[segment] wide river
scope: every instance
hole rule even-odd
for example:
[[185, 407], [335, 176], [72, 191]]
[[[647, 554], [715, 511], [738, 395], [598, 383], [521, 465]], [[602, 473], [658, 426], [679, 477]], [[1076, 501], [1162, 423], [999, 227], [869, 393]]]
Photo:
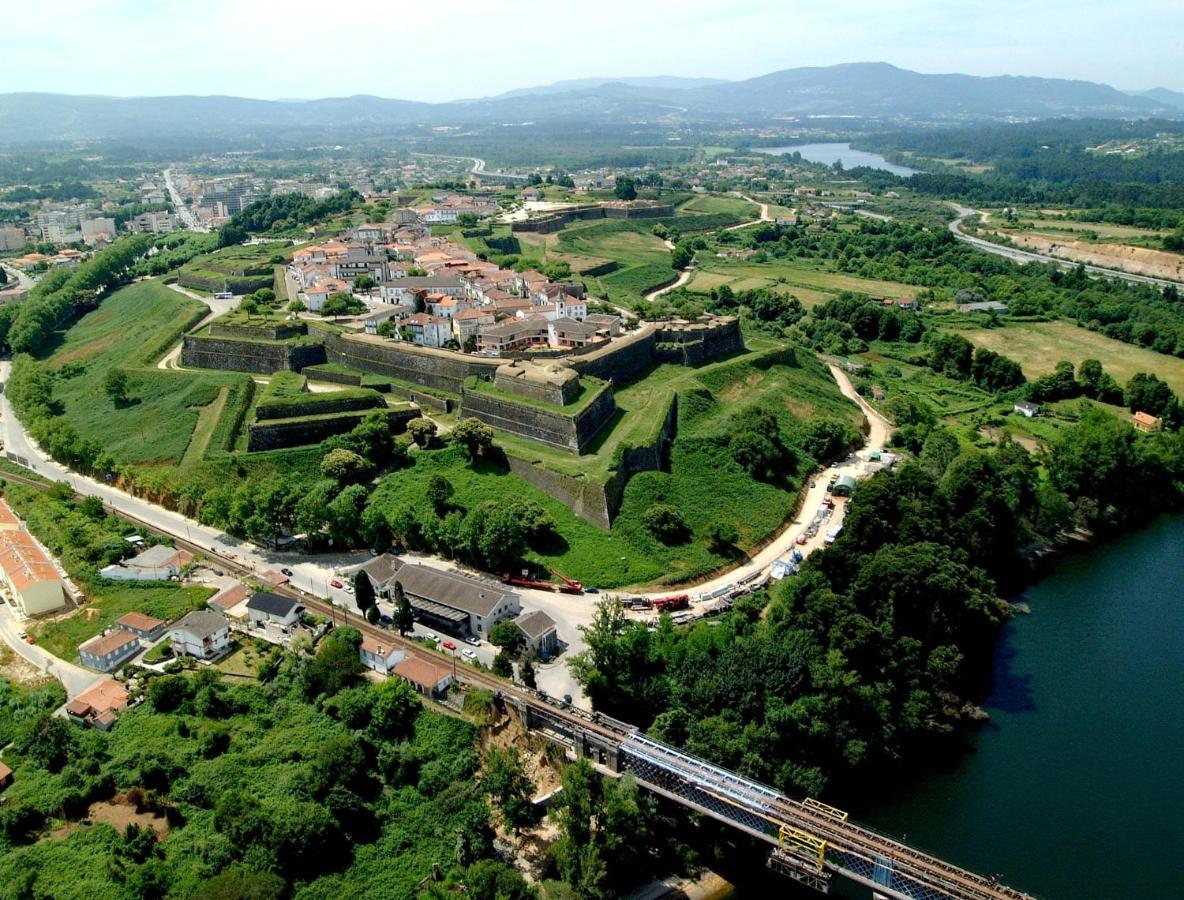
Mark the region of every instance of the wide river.
[[[896, 785], [887, 784], [855, 814], [863, 822], [976, 871], [1002, 874], [1007, 883], [1043, 898], [1184, 898], [1184, 516], [1159, 518], [1143, 530], [1059, 557], [1048, 575], [1023, 595], [1033, 614], [1017, 616], [1004, 630], [996, 655], [992, 688], [984, 704], [992, 721], [971, 740], [971, 749], [943, 768]], [[833, 895], [868, 898], [868, 891], [836, 883]], [[736, 896], [754, 897], [760, 894], [746, 886]]]
[[814, 143], [780, 147], [761, 148], [760, 152], [777, 155], [790, 154], [796, 151], [801, 153], [803, 159], [812, 162], [832, 165], [840, 160], [845, 170], [861, 166], [882, 170], [904, 177], [915, 174], [918, 170], [894, 164], [879, 154], [852, 149], [850, 143], [829, 142], [827, 143]]

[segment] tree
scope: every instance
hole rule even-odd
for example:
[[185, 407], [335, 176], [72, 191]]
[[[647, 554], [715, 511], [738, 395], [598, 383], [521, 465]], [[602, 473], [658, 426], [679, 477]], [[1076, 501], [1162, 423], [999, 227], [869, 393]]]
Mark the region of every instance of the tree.
[[393, 624], [403, 636], [414, 628], [414, 612], [401, 584], [396, 580], [393, 592], [394, 611]]
[[426, 498], [438, 516], [442, 516], [448, 507], [448, 502], [454, 492], [453, 485], [442, 475], [436, 472], [429, 480], [426, 493]]
[[524, 685], [532, 690], [537, 687], [536, 673], [533, 661], [533, 654], [527, 654], [522, 661], [519, 668], [520, 677]]
[[619, 200], [630, 201], [635, 200], [637, 196], [636, 186], [633, 177], [622, 175], [615, 178], [614, 194]]
[[361, 635], [355, 628], [343, 627], [330, 632], [322, 641], [316, 655], [306, 671], [306, 687], [310, 696], [332, 696], [355, 681], [363, 669], [359, 654]]
[[321, 312], [322, 316], [331, 316], [335, 319], [341, 315], [360, 312], [366, 307], [358, 299], [345, 292], [336, 292], [328, 297], [322, 305]]
[[369, 610], [373, 609], [377, 610], [373, 585], [367, 573], [359, 568], [354, 577], [355, 602], [357, 606], [364, 614], [368, 614]]
[[512, 656], [516, 656], [526, 641], [521, 629], [512, 621], [506, 620], [497, 623], [490, 629], [488, 637], [491, 644], [500, 648]]
[[419, 699], [409, 684], [401, 679], [396, 678], [384, 681], [370, 689], [371, 703], [371, 720], [367, 731], [371, 737], [389, 741], [402, 739], [410, 733], [415, 721], [422, 709]]
[[247, 295], [241, 300], [240, 307], [249, 319], [260, 310], [260, 304], [257, 298], [253, 295]]
[[292, 299], [287, 306], [288, 311], [295, 314], [306, 310], [307, 308], [303, 302], [298, 299]]
[[541, 817], [541, 812], [532, 802], [534, 785], [526, 775], [524, 767], [516, 748], [503, 748], [493, 747], [490, 751], [482, 771], [480, 782], [482, 790], [491, 797], [507, 826], [516, 833], [527, 827], [537, 824]]
[[1124, 393], [1124, 403], [1131, 412], [1143, 411], [1155, 416], [1164, 416], [1173, 411], [1177, 404], [1176, 396], [1168, 384], [1153, 374], [1139, 372], [1132, 376]]
[[733, 522], [718, 521], [712, 525], [708, 535], [709, 545], [714, 553], [722, 553], [732, 552], [740, 537], [739, 530]]
[[471, 460], [487, 454], [493, 443], [494, 436], [493, 429], [478, 419], [470, 417], [463, 420], [454, 427], [450, 436], [453, 441], [464, 446]]
[[423, 417], [418, 417], [410, 421], [407, 426], [407, 430], [416, 444], [420, 447], [425, 448], [429, 446], [437, 432], [437, 427], [434, 421]]
[[361, 275], [354, 279], [353, 285], [353, 289], [358, 292], [366, 293], [374, 289], [378, 285], [373, 277], [369, 275]]
[[106, 371], [103, 382], [103, 387], [106, 394], [116, 407], [123, 407], [128, 402], [128, 377], [125, 371], [119, 368], [112, 368]]
[[194, 896], [195, 900], [282, 900], [287, 894], [287, 885], [283, 878], [269, 872], [252, 870], [240, 865], [235, 865], [207, 879], [198, 887]]
[[491, 667], [493, 674], [504, 678], [508, 678], [512, 677], [513, 672], [511, 656], [505, 650], [501, 650], [496, 654]]
[[671, 255], [671, 264], [673, 269], [678, 270], [686, 269], [691, 263], [694, 257], [692, 251], [685, 245], [680, 243], [675, 246]]
[[337, 448], [329, 451], [322, 459], [320, 463], [321, 474], [343, 484], [367, 480], [373, 473], [373, 465], [358, 453], [344, 448]]
[[156, 712], [165, 713], [174, 711], [192, 696], [191, 686], [188, 680], [181, 676], [171, 675], [153, 679], [150, 683], [148, 690], [148, 698]]
[[663, 543], [672, 544], [685, 540], [689, 533], [689, 526], [677, 508], [665, 503], [655, 503], [650, 506], [643, 515], [643, 522], [647, 530], [657, 539]]

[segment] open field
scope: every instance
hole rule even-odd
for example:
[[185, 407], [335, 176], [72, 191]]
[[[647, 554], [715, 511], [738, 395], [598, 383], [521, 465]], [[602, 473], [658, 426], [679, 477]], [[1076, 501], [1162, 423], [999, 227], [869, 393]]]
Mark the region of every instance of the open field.
[[735, 291], [768, 288], [792, 294], [808, 306], [830, 299], [832, 295], [844, 291], [887, 296], [913, 296], [923, 289], [919, 286], [874, 279], [865, 279], [855, 275], [823, 271], [804, 263], [776, 260], [765, 263], [709, 259], [690, 281], [687, 290], [705, 293], [716, 287], [726, 284]]
[[636, 223], [638, 230], [621, 230], [617, 227], [605, 228], [605, 223], [599, 222], [587, 225], [576, 225], [563, 230], [555, 247], [561, 251], [582, 256], [615, 260], [622, 268], [649, 263], [662, 263], [669, 267], [669, 252], [660, 238], [649, 232], [642, 219]]
[[1170, 384], [1176, 393], [1184, 393], [1184, 360], [1158, 353], [1113, 339], [1067, 322], [1014, 323], [998, 329], [967, 329], [959, 331], [974, 343], [1007, 355], [1020, 363], [1026, 376], [1031, 379], [1053, 371], [1058, 361], [1067, 360], [1076, 365], [1086, 358], [1097, 358], [1120, 384], [1124, 384], [1137, 372], [1153, 373]]

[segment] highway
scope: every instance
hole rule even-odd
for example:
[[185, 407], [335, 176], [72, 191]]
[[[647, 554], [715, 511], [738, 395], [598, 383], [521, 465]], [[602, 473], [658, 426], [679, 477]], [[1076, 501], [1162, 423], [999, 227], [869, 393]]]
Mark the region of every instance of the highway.
[[1065, 270], [1071, 270], [1080, 266], [1091, 275], [1099, 277], [1111, 277], [1135, 283], [1156, 285], [1160, 287], [1181, 286], [1180, 282], [1136, 274], [1114, 269], [1079, 263], [1055, 257], [1004, 246], [965, 233], [962, 229], [963, 222], [971, 216], [980, 215], [981, 211], [950, 202], [958, 215], [948, 225], [950, 232], [959, 240], [977, 249], [1021, 263], [1037, 262], [1042, 263], [1051, 263]]
[[523, 182], [527, 181], [527, 176], [500, 172], [491, 172], [486, 169], [486, 161], [482, 158], [462, 156], [453, 156], [440, 154], [420, 153], [415, 153], [411, 155], [428, 158], [447, 159], [467, 161], [472, 163], [470, 174], [481, 177], [518, 182]]

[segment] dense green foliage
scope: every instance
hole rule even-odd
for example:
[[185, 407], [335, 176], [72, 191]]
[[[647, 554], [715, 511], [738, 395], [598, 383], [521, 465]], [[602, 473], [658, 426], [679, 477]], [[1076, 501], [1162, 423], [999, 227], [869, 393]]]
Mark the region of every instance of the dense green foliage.
[[282, 194], [255, 201], [234, 215], [231, 219], [219, 232], [219, 245], [225, 247], [241, 243], [251, 233], [285, 230], [318, 223], [326, 219], [349, 211], [362, 202], [362, 196], [355, 191], [349, 190], [340, 192], [322, 200], [317, 200], [299, 193]]
[[652, 634], [608, 600], [585, 633], [589, 649], [571, 664], [597, 709], [641, 724], [660, 737], [786, 791], [818, 795], [839, 775], [852, 791], [864, 777], [906, 757], [913, 745], [950, 732], [958, 724], [964, 697], [973, 695], [990, 659], [997, 627], [1007, 614], [996, 594], [1016, 587], [1026, 570], [1020, 551], [1026, 544], [1076, 524], [1096, 529], [1119, 527], [1181, 502], [1184, 442], [1176, 433], [1139, 437], [1130, 426], [1105, 413], [1092, 412], [1054, 444], [1046, 463], [1047, 481], [1028, 452], [1011, 441], [985, 451], [962, 451], [943, 429], [930, 427], [918, 461], [875, 476], [857, 488], [838, 541], [808, 558], [800, 574], [779, 584], [762, 618], [763, 596], [747, 600], [720, 621], [678, 630], [665, 617]]

